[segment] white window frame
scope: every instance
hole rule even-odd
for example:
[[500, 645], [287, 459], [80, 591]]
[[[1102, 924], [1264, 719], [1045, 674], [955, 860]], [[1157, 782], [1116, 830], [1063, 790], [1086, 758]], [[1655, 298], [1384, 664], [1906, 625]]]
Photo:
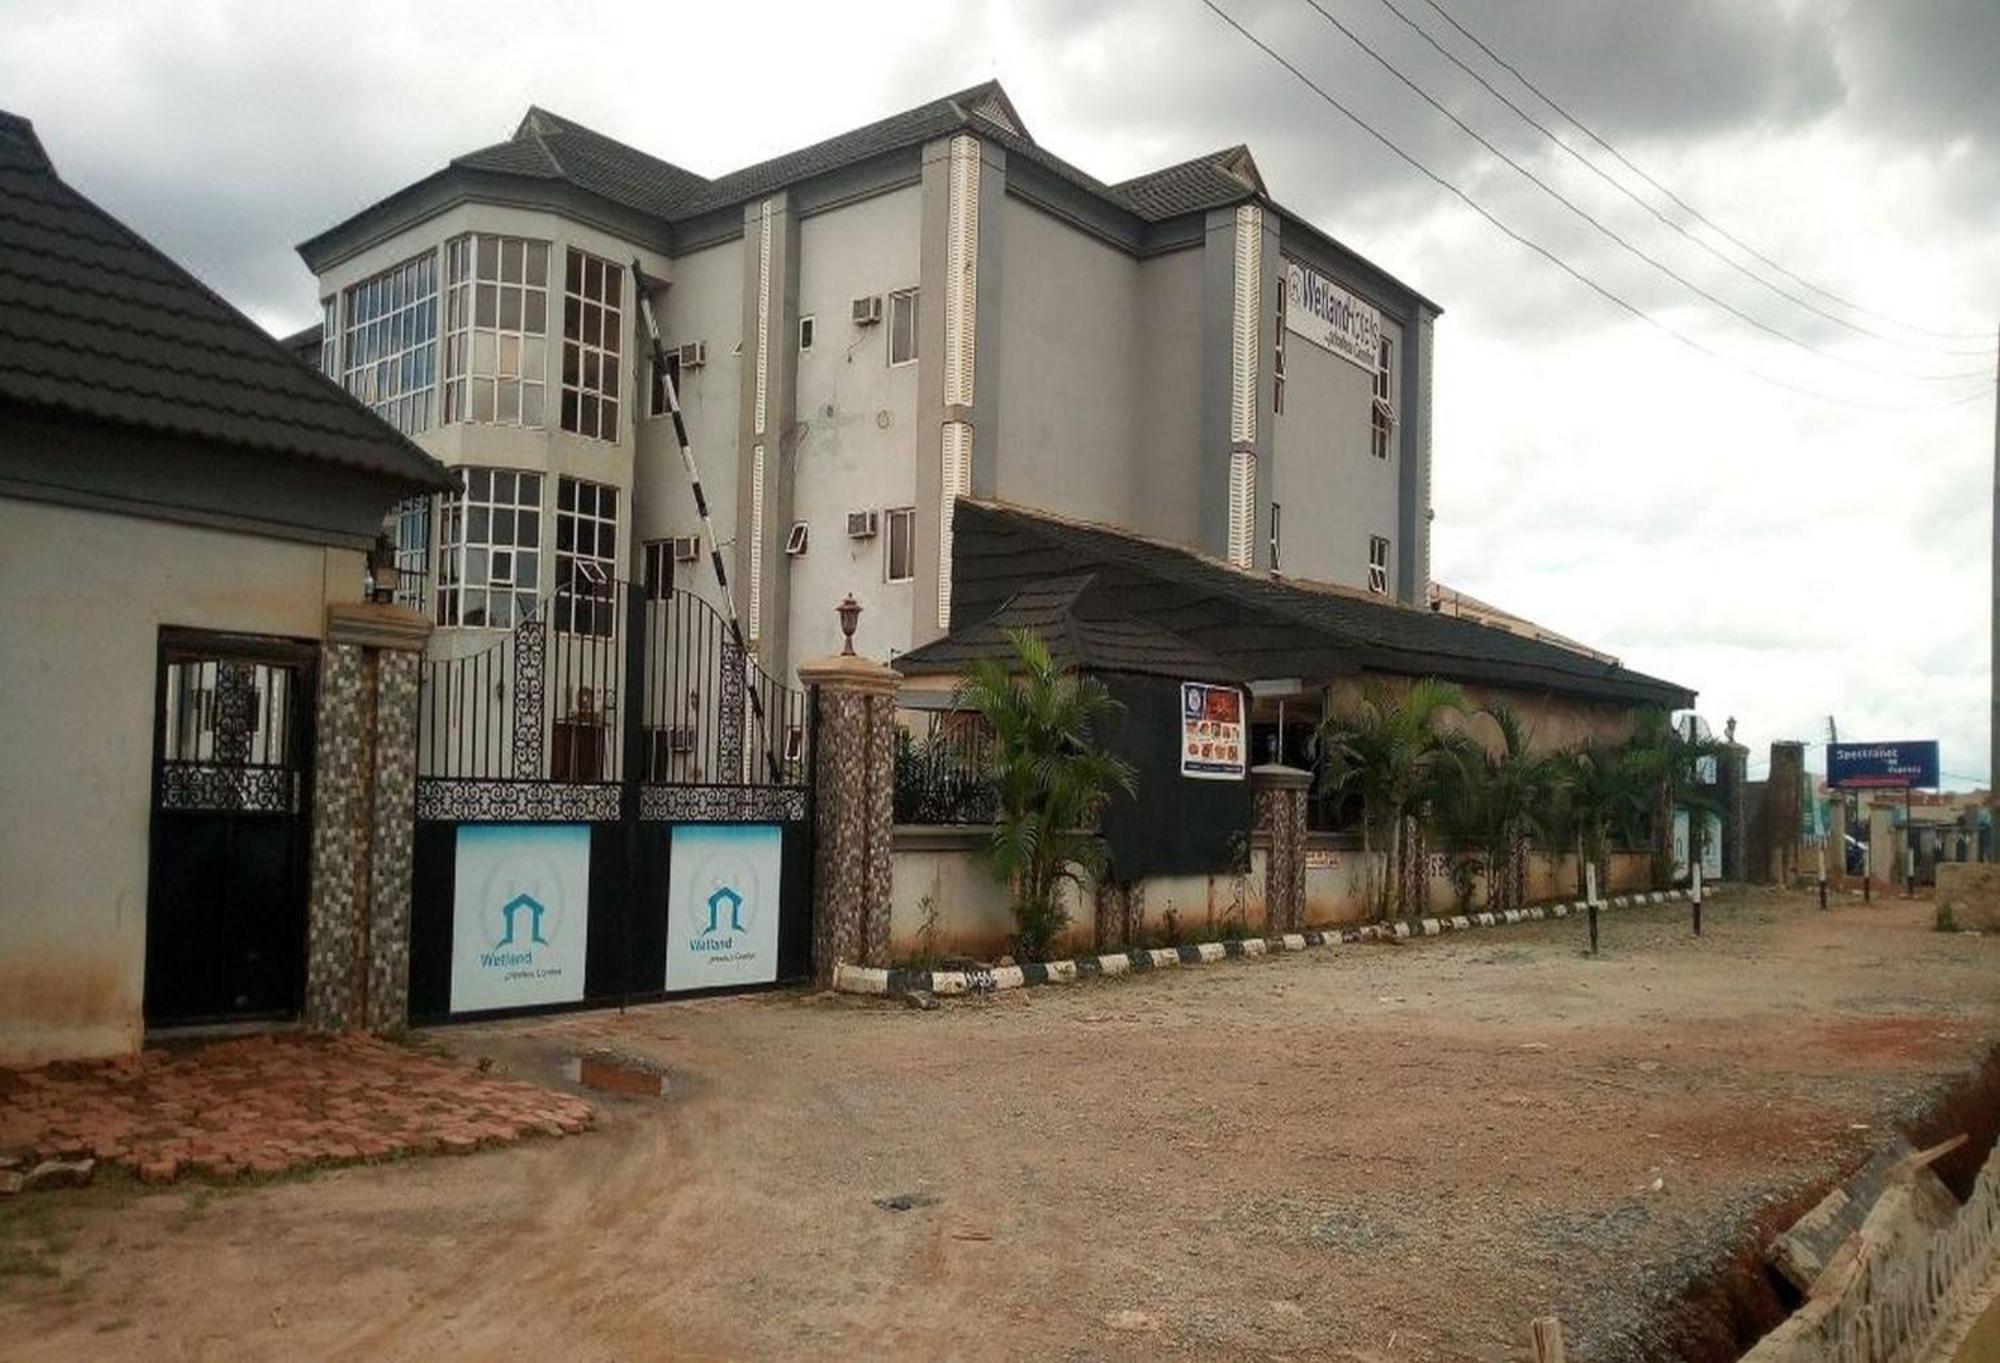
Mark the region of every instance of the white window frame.
[[555, 568], [552, 625], [559, 632], [610, 638], [617, 630], [615, 581], [619, 577], [618, 560], [620, 489], [615, 485], [558, 474], [553, 551]]
[[430, 570], [430, 553], [435, 510], [433, 500], [429, 495], [419, 495], [397, 503], [386, 517], [384, 529], [393, 549], [394, 578], [391, 584], [394, 604], [421, 610], [427, 593]]
[[[558, 424], [561, 430], [588, 438], [616, 443], [624, 396], [621, 391], [621, 371], [624, 354], [624, 266], [571, 245], [566, 248], [563, 276], [564, 301]], [[571, 263], [578, 267], [572, 280]]]
[[642, 547], [642, 573], [641, 588], [647, 600], [660, 601], [670, 598], [675, 589], [676, 566], [673, 550], [674, 537], [643, 541]]
[[803, 520], [796, 520], [790, 525], [785, 546], [786, 556], [797, 557], [804, 556], [809, 550], [809, 524]]
[[[509, 629], [533, 613], [539, 592], [542, 496], [548, 478], [539, 472], [481, 467], [464, 469], [465, 490], [443, 495], [437, 520], [438, 564], [435, 592], [438, 625], [447, 627]], [[501, 541], [497, 519], [503, 514], [510, 519], [505, 543]], [[479, 603], [476, 621], [470, 606], [475, 600]], [[504, 604], [497, 612], [493, 607], [496, 597]]]
[[1387, 537], [1372, 534], [1369, 538], [1368, 589], [1371, 593], [1386, 596], [1389, 592], [1389, 566], [1391, 542]]
[[1393, 392], [1394, 340], [1385, 336], [1379, 340], [1377, 364], [1372, 386], [1370, 409], [1371, 452], [1378, 460], [1390, 460], [1395, 420]]
[[380, 417], [405, 434], [418, 434], [434, 425], [438, 374], [438, 260], [435, 248], [412, 256], [341, 291], [341, 384]]
[[[892, 368], [915, 364], [920, 358], [918, 288], [909, 288], [892, 292], [887, 295], [885, 311], [885, 325], [888, 365]], [[897, 314], [899, 307], [907, 307], [909, 318], [908, 334], [909, 342], [908, 354], [899, 359], [897, 355]]]
[[1281, 277], [1275, 290], [1276, 298], [1276, 325], [1273, 355], [1274, 415], [1283, 415], [1286, 380], [1286, 350], [1288, 327], [1288, 290], [1285, 280]]
[[338, 383], [341, 377], [338, 364], [339, 330], [339, 301], [337, 293], [322, 299], [323, 320], [320, 347], [320, 367], [322, 375]]
[[[653, 418], [668, 417], [671, 413], [666, 401], [666, 389], [659, 370], [648, 355], [644, 361], [648, 390], [648, 415]], [[684, 396], [683, 375], [677, 346], [663, 345], [665, 366], [677, 397]]]
[[1271, 504], [1269, 548], [1270, 552], [1270, 569], [1275, 573], [1280, 567], [1281, 533], [1281, 504], [1274, 499]]
[[[913, 507], [887, 508], [882, 514], [883, 570], [885, 583], [898, 583], [915, 581], [916, 569], [914, 534], [917, 510]], [[900, 576], [895, 573], [895, 547], [897, 540], [896, 526], [899, 522], [904, 526], [903, 541], [905, 547], [906, 571]]]
[[547, 420], [548, 273], [554, 248], [544, 239], [488, 234], [464, 234], [445, 243], [445, 421], [543, 428]]
[[816, 315], [806, 314], [799, 317], [798, 349], [803, 353], [812, 351], [816, 338]]

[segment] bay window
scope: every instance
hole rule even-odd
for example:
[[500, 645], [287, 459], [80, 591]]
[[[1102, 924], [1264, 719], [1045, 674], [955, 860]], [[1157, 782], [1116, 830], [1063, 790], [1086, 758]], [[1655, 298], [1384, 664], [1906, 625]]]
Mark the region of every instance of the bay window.
[[446, 243], [446, 421], [492, 423], [536, 428], [544, 425], [549, 243], [516, 237], [471, 233]]
[[433, 425], [437, 340], [436, 253], [426, 252], [346, 289], [343, 296], [344, 323], [341, 335], [342, 380], [347, 390], [401, 432], [412, 435]]
[[476, 468], [465, 470], [465, 491], [445, 495], [441, 502], [437, 594], [437, 623], [447, 626], [509, 628], [533, 614], [539, 583], [539, 541], [542, 475], [532, 473]]
[[565, 261], [561, 408], [560, 429], [607, 441], [617, 440], [621, 389], [622, 291], [623, 267], [570, 247]]

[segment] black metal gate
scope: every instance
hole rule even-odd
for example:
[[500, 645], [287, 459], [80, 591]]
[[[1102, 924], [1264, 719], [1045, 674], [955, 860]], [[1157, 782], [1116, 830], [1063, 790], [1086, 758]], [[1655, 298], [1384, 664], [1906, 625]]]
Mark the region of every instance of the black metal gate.
[[424, 665], [420, 710], [409, 1008], [415, 1020], [592, 1005], [767, 986], [803, 978], [809, 969], [812, 858], [808, 697], [776, 681], [732, 646], [722, 614], [692, 592], [607, 581], [561, 589], [508, 630], [441, 634]]
[[299, 1012], [303, 999], [310, 844], [310, 802], [316, 649], [313, 645], [275, 639], [168, 629], [161, 632], [156, 687], [154, 769], [146, 930], [145, 1018], [152, 1025], [288, 1016]]

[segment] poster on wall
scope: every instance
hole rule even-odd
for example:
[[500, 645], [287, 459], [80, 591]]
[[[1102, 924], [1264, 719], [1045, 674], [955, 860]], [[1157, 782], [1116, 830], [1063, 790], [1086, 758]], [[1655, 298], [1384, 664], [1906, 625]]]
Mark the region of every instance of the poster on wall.
[[1182, 682], [1181, 773], [1186, 778], [1241, 780], [1247, 775], [1247, 739], [1242, 692], [1235, 687]]
[[[1715, 883], [1722, 879], [1722, 825], [1719, 815], [1704, 811], [1702, 866], [1704, 882]], [[1679, 881], [1690, 875], [1690, 810], [1684, 806], [1676, 806], [1674, 813], [1672, 839], [1674, 878]]]
[[673, 991], [773, 982], [776, 978], [780, 911], [782, 828], [774, 824], [680, 824], [672, 828], [664, 988]]
[[584, 995], [584, 969], [588, 922], [590, 827], [581, 825], [463, 825], [457, 830], [450, 1009], [456, 1013], [580, 1001]]
[[1374, 374], [1378, 367], [1383, 322], [1379, 310], [1308, 267], [1288, 259], [1284, 262], [1286, 276], [1285, 329]]

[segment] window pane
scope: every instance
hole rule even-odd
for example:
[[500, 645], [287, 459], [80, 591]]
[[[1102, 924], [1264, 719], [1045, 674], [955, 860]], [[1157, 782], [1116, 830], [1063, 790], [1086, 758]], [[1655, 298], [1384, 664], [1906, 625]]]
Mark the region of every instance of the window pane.
[[475, 314], [475, 325], [482, 327], [492, 327], [496, 325], [498, 309], [497, 298], [497, 285], [483, 283], [477, 286]]
[[526, 255], [526, 282], [531, 285], [541, 286], [546, 284], [548, 244], [537, 241], [527, 242]]
[[546, 294], [537, 290], [529, 290], [525, 298], [522, 328], [525, 332], [534, 335], [543, 335], [546, 329]]
[[510, 287], [501, 289], [498, 325], [504, 330], [515, 331], [520, 329], [522, 318], [522, 293], [520, 289]]
[[519, 283], [523, 278], [524, 244], [520, 239], [509, 238], [502, 241], [501, 250], [500, 279], [512, 283]]
[[480, 237], [477, 242], [478, 258], [478, 278], [490, 280], [498, 277], [498, 265], [499, 241], [493, 237]]

